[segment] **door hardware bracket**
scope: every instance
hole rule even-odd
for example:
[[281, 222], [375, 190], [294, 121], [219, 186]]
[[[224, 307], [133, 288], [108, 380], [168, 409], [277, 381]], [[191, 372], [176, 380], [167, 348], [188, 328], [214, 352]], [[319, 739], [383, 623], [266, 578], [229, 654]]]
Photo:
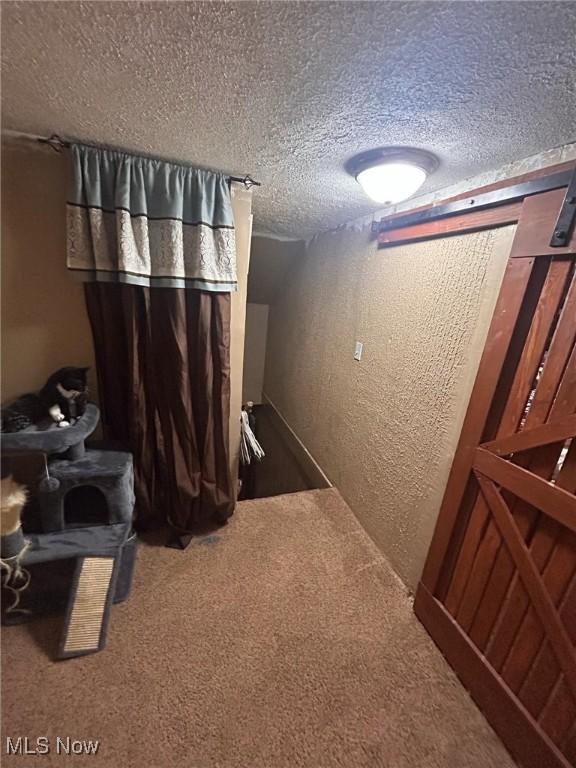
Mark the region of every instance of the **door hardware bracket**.
[[563, 247], [569, 244], [576, 218], [576, 167], [572, 174], [571, 179], [567, 187], [563, 203], [554, 228], [552, 237], [550, 241], [550, 247]]

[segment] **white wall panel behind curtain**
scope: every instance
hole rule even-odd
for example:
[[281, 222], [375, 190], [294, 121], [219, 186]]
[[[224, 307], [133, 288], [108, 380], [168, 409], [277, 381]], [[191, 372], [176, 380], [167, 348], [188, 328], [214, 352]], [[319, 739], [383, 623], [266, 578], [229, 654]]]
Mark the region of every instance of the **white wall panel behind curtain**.
[[246, 312], [246, 331], [244, 361], [243, 394], [242, 398], [243, 402], [252, 401], [257, 404], [262, 403], [266, 348], [269, 306], [264, 304], [247, 303]]
[[238, 474], [240, 438], [240, 416], [242, 401], [242, 388], [246, 313], [247, 287], [252, 231], [252, 192], [237, 184], [232, 184], [232, 203], [236, 232], [236, 260], [238, 287], [237, 291], [231, 294], [231, 337], [230, 348], [231, 370], [230, 425], [230, 456], [232, 476], [235, 480]]

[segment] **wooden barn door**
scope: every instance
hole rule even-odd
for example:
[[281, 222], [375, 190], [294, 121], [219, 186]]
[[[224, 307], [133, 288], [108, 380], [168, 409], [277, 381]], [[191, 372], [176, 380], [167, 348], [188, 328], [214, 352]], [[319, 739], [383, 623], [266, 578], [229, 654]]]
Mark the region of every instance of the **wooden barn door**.
[[567, 768], [576, 764], [576, 369], [576, 238], [560, 249], [548, 245], [567, 190], [556, 190], [525, 198], [501, 290], [452, 467], [436, 529], [415, 602], [416, 613], [516, 759], [525, 766]]

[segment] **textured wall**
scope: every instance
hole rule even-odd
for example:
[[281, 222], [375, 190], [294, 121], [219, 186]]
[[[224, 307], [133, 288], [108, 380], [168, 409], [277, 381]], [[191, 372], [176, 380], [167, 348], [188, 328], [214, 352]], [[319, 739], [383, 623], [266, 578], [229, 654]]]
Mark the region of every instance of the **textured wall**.
[[428, 192], [574, 139], [576, 51], [576, 16], [573, 2], [357, 2], [279, 2], [1, 2], [3, 125], [14, 130], [48, 134], [54, 132], [240, 173], [251, 173], [263, 183], [254, 199], [256, 230], [306, 236], [376, 209], [344, 169], [345, 160], [357, 152], [386, 144], [413, 145], [435, 151], [442, 163], [425, 187]]
[[56, 154], [15, 142], [2, 143], [2, 402], [7, 401], [22, 393], [41, 387], [50, 373], [65, 365], [91, 365], [90, 381], [91, 389], [95, 386], [94, 358], [91, 334], [85, 309], [82, 286], [70, 279], [65, 264], [65, 210], [66, 188], [65, 158]]
[[[508, 254], [514, 227], [458, 236], [379, 251], [365, 233], [349, 231], [326, 233], [309, 245], [305, 258], [297, 261], [281, 297], [270, 311], [264, 394], [270, 398], [353, 509], [358, 518], [408, 585], [416, 586], [431, 537], [443, 491]], [[365, 343], [362, 362], [353, 361], [355, 340]]]
[[269, 304], [275, 301], [277, 297], [284, 289], [285, 280], [289, 270], [293, 269], [294, 263], [302, 254], [303, 241], [286, 241], [255, 235], [252, 240], [249, 275], [248, 280], [248, 301], [257, 304]]

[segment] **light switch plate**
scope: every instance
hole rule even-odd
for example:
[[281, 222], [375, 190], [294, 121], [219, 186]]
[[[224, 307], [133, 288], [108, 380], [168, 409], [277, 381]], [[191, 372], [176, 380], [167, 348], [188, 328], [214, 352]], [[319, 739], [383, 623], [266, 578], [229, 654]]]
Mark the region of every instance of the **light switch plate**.
[[359, 361], [361, 360], [363, 349], [363, 343], [359, 341], [356, 341], [355, 345], [354, 360]]

